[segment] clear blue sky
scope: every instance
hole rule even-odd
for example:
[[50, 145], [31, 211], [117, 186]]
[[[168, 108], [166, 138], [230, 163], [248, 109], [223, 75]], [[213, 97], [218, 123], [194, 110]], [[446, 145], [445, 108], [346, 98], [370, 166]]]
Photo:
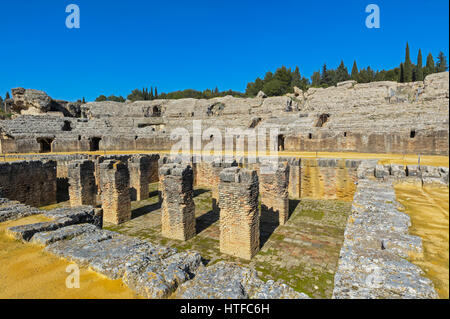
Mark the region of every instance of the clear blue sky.
[[[350, 71], [354, 58], [360, 68], [369, 65], [375, 69], [385, 69], [397, 66], [404, 59], [406, 41], [410, 44], [412, 60], [415, 64], [418, 48], [422, 49], [424, 61], [430, 51], [435, 58], [441, 50], [449, 57], [449, 2], [445, 0], [396, 0], [294, 1], [280, 0], [273, 1], [257, 0], [198, 1], [90, 0], [36, 0], [7, 1], [0, 2], [0, 95], [4, 96], [6, 91], [14, 87], [34, 88], [43, 90], [56, 99], [76, 100], [84, 96], [89, 101], [101, 94], [127, 95], [134, 88], [157, 86], [160, 92], [191, 88], [201, 90], [218, 86], [220, 90], [230, 89], [244, 91], [247, 83], [282, 65], [290, 67], [299, 66], [301, 74], [309, 77], [326, 62], [329, 67], [336, 68], [342, 58]], [[378, 4], [381, 12], [381, 29], [367, 29], [365, 25], [365, 6], [371, 3]], [[67, 4], [78, 4], [81, 12], [81, 29], [67, 29], [65, 25]]]

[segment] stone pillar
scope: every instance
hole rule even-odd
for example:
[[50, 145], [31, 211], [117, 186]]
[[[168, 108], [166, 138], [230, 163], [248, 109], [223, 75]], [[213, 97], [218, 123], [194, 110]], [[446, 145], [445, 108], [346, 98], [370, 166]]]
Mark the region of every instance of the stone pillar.
[[260, 177], [261, 209], [261, 213], [265, 213], [274, 214], [274, 218], [278, 219], [280, 225], [284, 225], [287, 221], [289, 214], [289, 201], [288, 194], [289, 172], [289, 166], [287, 162], [283, 162], [275, 165], [274, 167], [272, 164], [261, 166], [260, 171]]
[[299, 158], [293, 158], [288, 161], [290, 167], [289, 168], [289, 181], [288, 188], [289, 196], [296, 198], [301, 198], [301, 159]]
[[222, 159], [215, 159], [211, 164], [212, 173], [215, 178], [211, 178], [211, 186], [212, 206], [212, 210], [218, 214], [220, 210], [219, 201], [219, 191], [220, 177], [220, 173], [226, 168], [233, 167], [237, 167], [238, 165], [237, 161], [233, 160], [234, 161], [226, 161]]
[[96, 206], [96, 192], [97, 194], [95, 179], [95, 167], [94, 162], [88, 160], [77, 160], [69, 163], [68, 168], [69, 188], [70, 204], [73, 208], [75, 206], [87, 205]]
[[258, 203], [259, 185], [257, 172], [253, 170], [249, 170], [236, 167], [225, 168], [220, 174], [219, 191], [220, 221], [220, 252], [241, 258], [250, 260], [259, 250], [260, 242], [260, 215], [258, 211]]
[[159, 154], [150, 154], [149, 157], [149, 162], [150, 160], [148, 174], [149, 174], [148, 178], [148, 182], [150, 183], [154, 183], [159, 181], [159, 175], [158, 171], [159, 167], [159, 163], [158, 163], [160, 158]]
[[129, 183], [129, 174], [127, 165], [120, 161], [112, 160], [108, 160], [100, 163], [101, 186], [102, 190], [101, 194], [103, 213], [103, 220], [110, 223], [119, 224], [131, 219], [131, 205]]
[[132, 201], [140, 201], [149, 198], [149, 185], [150, 163], [150, 158], [145, 155], [135, 155], [128, 159], [128, 166], [130, 177], [130, 193]]
[[196, 232], [195, 225], [195, 207], [193, 199], [193, 171], [190, 165], [184, 164], [165, 164], [160, 169], [162, 199], [162, 235], [165, 237], [185, 241], [195, 236]]

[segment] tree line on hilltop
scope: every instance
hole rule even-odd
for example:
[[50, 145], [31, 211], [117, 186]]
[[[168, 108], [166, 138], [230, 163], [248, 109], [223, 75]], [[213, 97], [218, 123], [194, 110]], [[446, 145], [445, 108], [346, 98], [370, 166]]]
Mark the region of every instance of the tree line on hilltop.
[[[161, 99], [179, 99], [184, 98], [207, 99], [218, 97], [223, 97], [229, 95], [236, 97], [255, 97], [260, 90], [268, 96], [281, 96], [288, 93], [293, 93], [295, 87], [305, 91], [311, 87], [325, 87], [335, 86], [337, 83], [349, 80], [353, 80], [359, 83], [367, 83], [377, 81], [394, 81], [402, 83], [414, 81], [423, 81], [426, 76], [433, 73], [448, 71], [448, 66], [447, 59], [442, 50], [437, 56], [435, 61], [431, 52], [426, 56], [425, 66], [423, 66], [422, 53], [419, 48], [415, 65], [411, 60], [409, 45], [407, 42], [405, 52], [405, 57], [398, 67], [386, 70], [374, 70], [369, 66], [359, 69], [355, 60], [350, 73], [342, 60], [336, 69], [329, 68], [325, 62], [320, 70], [315, 71], [309, 79], [301, 75], [298, 65], [293, 69], [282, 66], [273, 73], [270, 71], [266, 72], [263, 78], [257, 77], [254, 81], [247, 84], [245, 93], [231, 90], [220, 91], [218, 88], [201, 91], [192, 89], [180, 90], [167, 93], [163, 92], [159, 93], [157, 87], [134, 89], [127, 97], [111, 95], [107, 96], [103, 95], [98, 96], [94, 101], [106, 101], [125, 102], [126, 100], [135, 101]], [[6, 92], [5, 100], [10, 98], [9, 92]], [[4, 101], [0, 95], [0, 107]], [[85, 104], [85, 98], [77, 101]]]
[[[442, 51], [437, 55], [435, 63], [432, 53], [428, 53], [425, 66], [422, 65], [422, 53], [420, 49], [418, 51], [416, 64], [411, 62], [409, 45], [407, 42], [405, 52], [405, 59], [399, 66], [388, 70], [374, 70], [369, 66], [359, 69], [355, 60], [350, 73], [342, 60], [336, 69], [328, 68], [326, 62], [322, 67], [322, 69], [315, 72], [311, 75], [311, 80], [301, 75], [298, 65], [293, 70], [284, 66], [280, 67], [273, 73], [270, 71], [266, 72], [264, 78], [257, 77], [253, 82], [249, 82], [246, 87], [245, 93], [229, 90], [220, 92], [217, 86], [214, 90], [208, 89], [201, 91], [190, 89], [158, 94], [157, 88], [151, 88], [150, 91], [146, 88], [133, 90], [126, 98], [131, 101], [162, 99], [176, 99], [187, 98], [206, 99], [231, 95], [235, 97], [255, 97], [260, 90], [268, 96], [280, 96], [285, 94], [294, 92], [294, 86], [304, 91], [311, 87], [320, 87], [324, 88], [337, 85], [337, 83], [349, 80], [353, 80], [359, 83], [367, 83], [377, 81], [394, 81], [402, 83], [417, 81], [422, 81], [427, 75], [438, 72], [443, 72], [448, 70], [448, 66], [446, 57]], [[110, 101], [125, 102], [125, 97], [112, 95], [108, 97], [101, 95], [95, 101]]]

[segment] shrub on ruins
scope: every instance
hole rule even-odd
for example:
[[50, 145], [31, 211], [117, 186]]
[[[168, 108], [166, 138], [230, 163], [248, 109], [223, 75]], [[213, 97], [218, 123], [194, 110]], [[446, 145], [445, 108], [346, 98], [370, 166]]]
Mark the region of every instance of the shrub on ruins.
[[[111, 95], [107, 97], [105, 95], [101, 95], [94, 100], [97, 102], [108, 101], [121, 102], [125, 102], [125, 99], [121, 96], [119, 96]], [[85, 103], [83, 97], [83, 101], [80, 100], [81, 103]]]

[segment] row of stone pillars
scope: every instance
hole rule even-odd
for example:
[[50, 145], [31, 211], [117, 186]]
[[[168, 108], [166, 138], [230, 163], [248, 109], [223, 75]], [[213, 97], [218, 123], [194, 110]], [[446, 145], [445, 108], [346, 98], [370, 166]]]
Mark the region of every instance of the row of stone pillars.
[[71, 206], [88, 205], [97, 206], [97, 194], [100, 195], [103, 211], [103, 220], [110, 223], [119, 224], [131, 219], [131, 201], [138, 200], [143, 200], [149, 197], [149, 183], [155, 181], [155, 174], [157, 177], [157, 161], [158, 157], [154, 155], [134, 155], [121, 161], [116, 159], [103, 159], [98, 164], [97, 181], [96, 177], [95, 163], [90, 160], [82, 160], [74, 161], [68, 165], [69, 191], [70, 202]]
[[[246, 259], [251, 259], [260, 249], [260, 213], [258, 207], [259, 194], [261, 190], [261, 213], [272, 214], [279, 220], [279, 224], [283, 224], [287, 221], [289, 210], [288, 192], [289, 166], [286, 162], [275, 167], [264, 166], [260, 168], [260, 179], [256, 171], [234, 166], [223, 168], [219, 174], [219, 183], [216, 196], [213, 195], [213, 209], [219, 209], [220, 237], [220, 251], [227, 254]], [[188, 240], [196, 235], [195, 226], [195, 207], [193, 197], [193, 172], [190, 165], [179, 163], [163, 164], [160, 170], [160, 186], [162, 197], [162, 235], [169, 238], [181, 240]]]
[[[219, 179], [218, 185], [213, 191], [213, 207], [220, 215], [220, 248], [221, 252], [250, 260], [260, 249], [260, 213], [258, 207], [259, 194], [261, 194], [261, 213], [270, 214], [278, 219], [279, 224], [283, 224], [287, 221], [289, 210], [288, 192], [289, 176], [289, 165], [283, 162], [275, 167], [262, 165], [259, 169], [259, 178], [257, 171], [238, 167], [234, 163], [215, 165]], [[148, 198], [151, 161], [146, 156], [134, 156], [128, 159], [128, 163], [112, 159], [101, 162], [99, 166], [99, 183], [104, 221], [115, 224], [119, 224], [131, 219], [131, 200], [142, 200]], [[159, 171], [159, 179], [162, 202], [162, 236], [184, 241], [196, 236], [194, 194], [194, 174], [191, 165], [179, 163], [166, 164], [162, 162]], [[72, 206], [85, 205], [95, 206], [97, 190], [95, 176], [95, 164], [88, 160], [74, 161], [69, 166], [70, 201]]]

